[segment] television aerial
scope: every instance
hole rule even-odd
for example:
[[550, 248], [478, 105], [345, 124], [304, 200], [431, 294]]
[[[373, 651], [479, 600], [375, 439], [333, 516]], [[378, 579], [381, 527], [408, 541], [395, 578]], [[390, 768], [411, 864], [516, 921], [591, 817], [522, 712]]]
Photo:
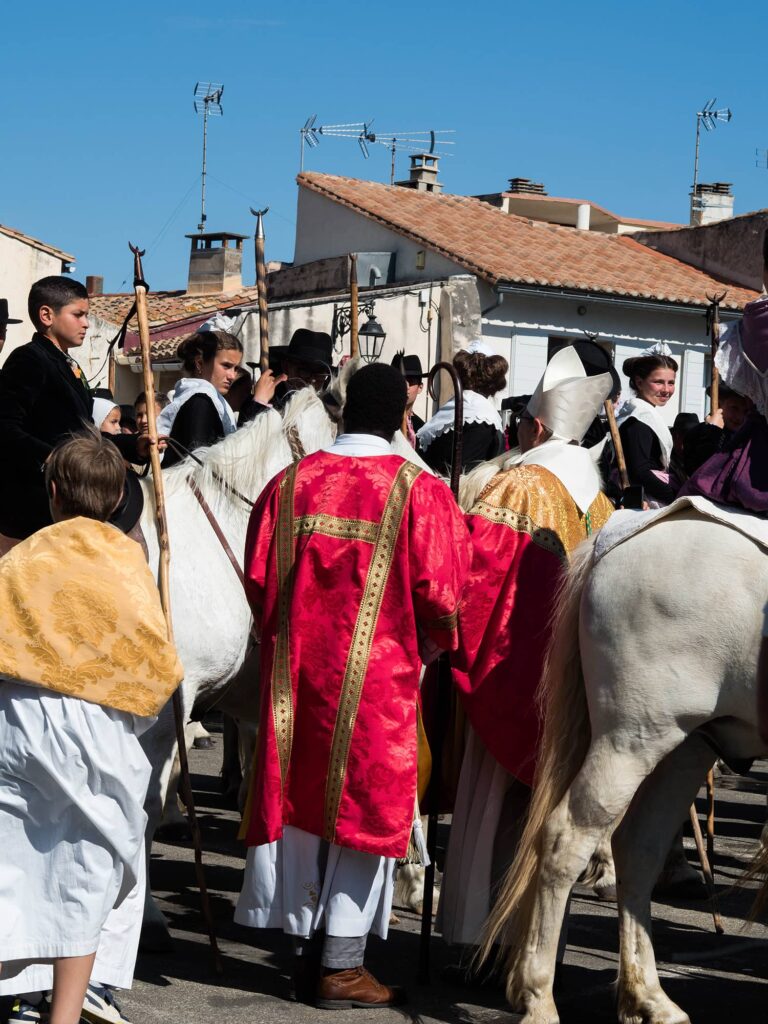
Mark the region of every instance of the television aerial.
[[221, 103], [221, 99], [224, 89], [223, 84], [208, 82], [197, 82], [194, 91], [194, 109], [197, 114], [202, 114], [203, 120], [203, 139], [202, 162], [201, 213], [199, 226], [199, 232], [204, 232], [206, 219], [205, 208], [206, 175], [207, 161], [207, 125], [209, 116], [223, 116], [223, 109]]
[[716, 97], [706, 103], [696, 115], [696, 134], [694, 172], [692, 194], [695, 198], [698, 181], [700, 135], [702, 124], [707, 132], [715, 130], [718, 121], [728, 123], [732, 118], [732, 111], [728, 108], [715, 109]]
[[391, 154], [390, 184], [394, 184], [396, 155], [398, 151], [406, 151], [416, 153], [425, 153], [446, 156], [453, 155], [440, 148], [455, 145], [454, 141], [442, 138], [449, 134], [455, 134], [455, 130], [438, 130], [391, 132], [382, 133], [373, 131], [373, 121], [316, 126], [317, 114], [308, 119], [300, 130], [301, 144], [300, 171], [304, 170], [304, 150], [305, 144], [312, 148], [318, 147], [321, 136], [343, 138], [357, 140], [364, 158], [368, 159], [370, 155], [369, 144], [380, 144], [389, 149]]

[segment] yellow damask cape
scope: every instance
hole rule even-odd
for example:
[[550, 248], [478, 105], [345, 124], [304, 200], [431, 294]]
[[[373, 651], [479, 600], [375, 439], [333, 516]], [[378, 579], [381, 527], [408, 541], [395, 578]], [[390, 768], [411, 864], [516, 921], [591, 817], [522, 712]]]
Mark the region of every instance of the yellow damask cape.
[[111, 525], [81, 517], [56, 523], [29, 537], [0, 559], [0, 674], [80, 699], [143, 716], [155, 715], [163, 707], [183, 677], [183, 668], [168, 636], [158, 590], [140, 546]]

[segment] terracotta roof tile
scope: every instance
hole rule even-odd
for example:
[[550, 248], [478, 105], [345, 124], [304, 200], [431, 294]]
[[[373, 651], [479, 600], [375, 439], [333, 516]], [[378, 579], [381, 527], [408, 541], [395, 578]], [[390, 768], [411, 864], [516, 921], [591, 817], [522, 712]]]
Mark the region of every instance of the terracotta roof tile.
[[[203, 295], [191, 295], [181, 291], [150, 292], [147, 296], [150, 328], [157, 327], [192, 319], [206, 318], [217, 311], [257, 301], [257, 287], [244, 287], [235, 293], [214, 293]], [[96, 295], [90, 298], [90, 309], [105, 321], [119, 325], [127, 314], [134, 300], [133, 292]], [[135, 317], [129, 323], [129, 330], [137, 327]]]
[[612, 235], [543, 223], [505, 213], [476, 198], [444, 194], [436, 194], [326, 174], [300, 173], [298, 183], [383, 225], [441, 255], [493, 285], [503, 283], [532, 285], [706, 307], [708, 294], [728, 288], [722, 307], [739, 310], [759, 293], [719, 280], [689, 265], [644, 246], [627, 235]]

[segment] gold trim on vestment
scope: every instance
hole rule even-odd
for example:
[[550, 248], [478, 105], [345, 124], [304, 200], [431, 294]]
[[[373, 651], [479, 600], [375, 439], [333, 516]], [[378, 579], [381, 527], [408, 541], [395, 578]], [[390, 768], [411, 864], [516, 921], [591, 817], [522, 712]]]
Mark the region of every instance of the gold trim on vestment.
[[537, 526], [529, 516], [509, 509], [492, 505], [480, 499], [471, 510], [471, 514], [480, 516], [493, 523], [500, 523], [509, 527], [515, 531], [528, 534], [536, 545], [555, 554], [564, 562], [567, 558], [567, 552], [562, 542], [553, 530]]
[[368, 571], [345, 668], [333, 736], [326, 789], [324, 838], [329, 842], [333, 842], [347, 767], [348, 757], [379, 614], [394, 556], [397, 541], [411, 488], [421, 470], [412, 463], [405, 462], [400, 468], [390, 490], [381, 521], [377, 526], [375, 546]]
[[312, 515], [305, 515], [296, 518], [294, 522], [294, 535], [298, 537], [316, 533], [332, 537], [348, 540], [357, 540], [368, 543], [374, 544], [377, 538], [378, 524], [372, 521], [349, 519], [334, 516], [323, 513]]
[[279, 486], [278, 513], [276, 540], [278, 598], [278, 627], [275, 648], [271, 684], [272, 708], [276, 747], [280, 766], [281, 786], [285, 785], [292, 747], [294, 716], [292, 684], [290, 667], [289, 622], [290, 603], [293, 585], [294, 535], [293, 527], [295, 478], [298, 464], [294, 463], [287, 470]]

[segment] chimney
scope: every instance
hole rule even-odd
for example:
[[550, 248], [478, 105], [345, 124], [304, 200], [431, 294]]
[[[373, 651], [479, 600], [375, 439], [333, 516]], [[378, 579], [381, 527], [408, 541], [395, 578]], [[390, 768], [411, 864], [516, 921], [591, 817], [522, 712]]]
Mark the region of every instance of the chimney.
[[414, 189], [425, 192], [438, 193], [442, 191], [442, 184], [437, 180], [439, 156], [431, 153], [413, 154], [410, 158], [411, 163], [409, 180], [395, 182], [396, 186]]
[[211, 232], [186, 235], [191, 241], [191, 245], [187, 294], [193, 295], [210, 294], [239, 291], [242, 287], [242, 243], [249, 236], [224, 232]]
[[91, 275], [86, 277], [86, 289], [89, 296], [95, 296], [103, 294], [103, 276]]
[[691, 226], [699, 226], [733, 218], [734, 197], [731, 183], [716, 182], [707, 184], [697, 184], [694, 192], [691, 193], [690, 222]]
[[509, 192], [517, 194], [529, 194], [548, 195], [543, 184], [534, 182], [531, 179], [516, 177], [509, 179]]

